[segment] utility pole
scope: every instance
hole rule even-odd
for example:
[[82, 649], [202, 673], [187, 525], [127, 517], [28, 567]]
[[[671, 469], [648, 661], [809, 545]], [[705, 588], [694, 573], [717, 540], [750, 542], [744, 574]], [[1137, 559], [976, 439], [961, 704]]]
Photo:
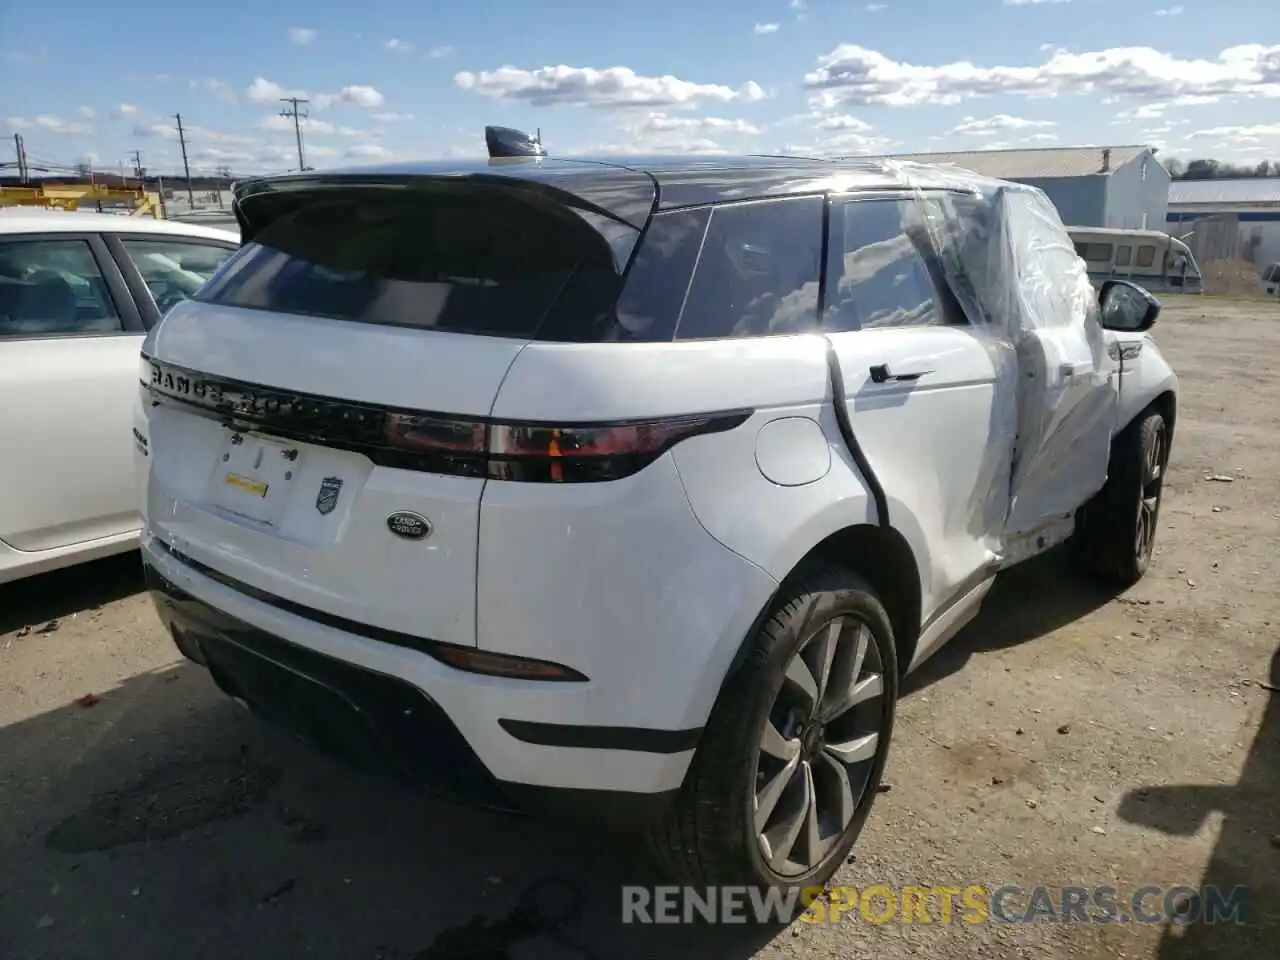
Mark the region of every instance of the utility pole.
[[300, 130], [300, 121], [306, 119], [308, 115], [304, 112], [299, 112], [299, 105], [310, 103], [306, 98], [290, 97], [292, 98], [280, 98], [282, 102], [290, 104], [290, 108], [281, 111], [280, 115], [287, 118], [292, 118], [294, 123], [299, 165], [299, 171], [302, 172], [306, 170], [304, 157], [302, 136]]
[[28, 168], [24, 140], [20, 133], [15, 133], [14, 138], [19, 177], [21, 183], [28, 183]]
[[175, 116], [184, 166], [184, 172], [186, 180], [189, 203], [189, 210], [194, 208], [194, 198], [185, 141], [185, 136], [180, 113], [174, 115]]
[[133, 157], [135, 174], [139, 180], [139, 185], [143, 186], [144, 173], [142, 165], [142, 155], [140, 150], [133, 150], [130, 155]]

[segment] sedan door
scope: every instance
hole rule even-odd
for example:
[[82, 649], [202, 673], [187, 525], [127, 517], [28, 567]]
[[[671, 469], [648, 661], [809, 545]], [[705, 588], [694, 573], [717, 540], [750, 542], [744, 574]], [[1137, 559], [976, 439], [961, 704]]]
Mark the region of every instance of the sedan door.
[[139, 352], [144, 334], [143, 322], [117, 266], [98, 234], [49, 233], [0, 236], [0, 452], [0, 541], [25, 553], [47, 551], [130, 533], [140, 526], [133, 479], [132, 408], [138, 389]]

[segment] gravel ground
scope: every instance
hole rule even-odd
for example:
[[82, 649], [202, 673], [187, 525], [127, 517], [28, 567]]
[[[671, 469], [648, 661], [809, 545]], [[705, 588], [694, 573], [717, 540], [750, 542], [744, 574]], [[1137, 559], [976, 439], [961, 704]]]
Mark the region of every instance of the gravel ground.
[[[1184, 390], [1156, 560], [1144, 582], [1119, 598], [1085, 587], [1052, 555], [1008, 575], [978, 620], [914, 677], [903, 700], [885, 790], [839, 884], [1117, 887], [1121, 901], [1142, 884], [1251, 886], [1252, 922], [1186, 927], [1137, 923], [871, 923], [855, 914], [836, 924], [795, 923], [790, 929], [639, 927], [618, 924], [621, 884], [645, 879], [631, 850], [575, 837], [568, 829], [462, 809], [362, 778], [263, 728], [194, 668], [180, 663], [145, 599], [132, 555], [0, 590], [0, 958], [423, 958], [833, 958], [1273, 958], [1280, 935], [1280, 663], [1275, 559], [1280, 537], [1280, 311], [1263, 304], [1189, 298], [1168, 303], [1156, 337], [1180, 373]], [[516, 908], [530, 883], [564, 875], [585, 894], [581, 912], [551, 926], [524, 919]]]

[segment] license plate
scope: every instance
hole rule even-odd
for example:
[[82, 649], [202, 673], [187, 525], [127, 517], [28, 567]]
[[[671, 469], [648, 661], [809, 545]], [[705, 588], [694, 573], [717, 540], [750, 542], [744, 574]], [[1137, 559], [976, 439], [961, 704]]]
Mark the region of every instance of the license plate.
[[256, 521], [271, 523], [284, 490], [290, 483], [298, 467], [298, 450], [285, 443], [248, 433], [239, 433], [230, 437], [221, 455], [215, 476], [216, 500], [225, 509]]
[[265, 498], [269, 489], [269, 483], [256, 481], [238, 474], [228, 472], [224, 478], [224, 483], [254, 496]]

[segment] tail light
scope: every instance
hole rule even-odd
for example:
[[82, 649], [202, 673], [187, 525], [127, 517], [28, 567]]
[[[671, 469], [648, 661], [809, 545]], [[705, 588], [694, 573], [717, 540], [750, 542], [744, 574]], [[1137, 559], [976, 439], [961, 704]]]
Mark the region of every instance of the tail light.
[[386, 423], [386, 443], [397, 454], [423, 458], [423, 469], [429, 460], [431, 471], [524, 482], [573, 483], [615, 480], [636, 473], [679, 442], [693, 436], [731, 430], [749, 418], [749, 412], [735, 412], [637, 422], [556, 426], [540, 423], [510, 423], [469, 421], [431, 415], [389, 414]]

